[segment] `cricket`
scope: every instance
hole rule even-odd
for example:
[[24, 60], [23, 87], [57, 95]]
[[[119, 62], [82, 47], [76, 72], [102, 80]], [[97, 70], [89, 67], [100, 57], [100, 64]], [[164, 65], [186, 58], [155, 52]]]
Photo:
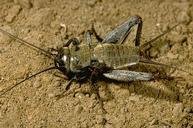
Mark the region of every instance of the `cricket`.
[[[160, 66], [164, 66], [168, 68], [173, 68], [187, 73], [193, 75], [186, 71], [173, 66], [153, 61], [151, 59], [147, 58], [141, 54], [145, 46], [153, 42], [175, 28], [177, 25], [174, 26], [169, 30], [147, 42], [146, 44], [142, 45], [140, 41], [142, 28], [143, 24], [141, 16], [136, 15], [130, 17], [124, 22], [105, 35], [104, 40], [98, 35], [93, 26], [92, 29], [85, 32], [85, 42], [81, 42], [75, 38], [70, 39], [61, 47], [57, 49], [51, 49], [55, 52], [53, 53], [50, 51], [45, 50], [26, 41], [17, 37], [6, 31], [0, 29], [0, 33], [1, 32], [16, 40], [22, 44], [26, 45], [40, 52], [44, 55], [53, 60], [53, 66], [45, 69], [36, 73], [13, 85], [0, 91], [0, 96], [4, 95], [24, 82], [44, 72], [52, 70], [57, 70], [62, 74], [64, 79], [68, 80], [68, 81], [65, 87], [66, 91], [70, 88], [70, 86], [73, 81], [77, 82], [88, 81], [90, 82], [90, 86], [95, 86], [100, 77], [103, 77], [117, 81], [123, 82], [138, 81], [146, 81], [159, 79], [159, 76], [149, 72], [140, 72], [126, 69], [127, 67], [131, 67], [140, 63], [155, 65]], [[135, 39], [133, 42], [133, 47], [127, 45], [125, 41], [135, 25], [137, 29]], [[93, 35], [97, 40], [98, 44], [94, 44], [92, 41]], [[96, 95], [100, 98], [99, 94]]]

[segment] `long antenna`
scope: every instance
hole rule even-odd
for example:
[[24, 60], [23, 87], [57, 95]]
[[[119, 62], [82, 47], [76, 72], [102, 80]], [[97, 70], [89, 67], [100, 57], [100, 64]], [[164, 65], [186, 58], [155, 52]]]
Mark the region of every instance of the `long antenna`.
[[20, 43], [32, 48], [37, 51], [41, 51], [41, 53], [50, 58], [53, 58], [53, 55], [55, 55], [37, 46], [35, 46], [35, 45], [28, 42], [22, 39], [17, 37], [6, 31], [0, 28], [0, 31], [5, 34], [14, 39], [20, 42]]
[[8, 92], [19, 85], [27, 80], [29, 80], [29, 79], [38, 75], [42, 73], [50, 70], [57, 69], [55, 66], [54, 67], [50, 67], [42, 70], [30, 76], [29, 76], [23, 80], [19, 82], [14, 85], [4, 89], [1, 91], [0, 92], [0, 97]]
[[143, 44], [140, 48], [144, 49], [146, 46], [151, 45], [154, 43], [155, 43], [156, 40], [165, 35], [171, 31], [179, 25], [181, 24], [179, 23], [175, 25], [171, 28], [165, 31], [161, 34], [155, 37], [149, 41]]

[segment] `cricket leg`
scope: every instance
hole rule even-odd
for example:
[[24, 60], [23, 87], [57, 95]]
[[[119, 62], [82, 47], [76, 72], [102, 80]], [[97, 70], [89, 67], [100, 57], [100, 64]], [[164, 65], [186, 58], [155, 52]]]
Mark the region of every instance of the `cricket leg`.
[[90, 86], [91, 93], [94, 93], [96, 96], [96, 98], [99, 102], [99, 104], [102, 110], [102, 113], [107, 113], [105, 109], [104, 108], [103, 100], [102, 99], [99, 93], [99, 85], [98, 87], [97, 83], [91, 83]]
[[92, 24], [92, 26], [91, 30], [86, 31], [85, 37], [87, 42], [92, 43], [92, 39], [91, 41], [93, 35], [97, 40], [97, 41], [101, 43], [103, 40], [97, 33], [94, 27], [94, 24]]
[[94, 36], [100, 44], [103, 40], [97, 33], [95, 30], [93, 23], [92, 26], [91, 30], [86, 31], [85, 37], [86, 39], [86, 41], [89, 45], [89, 47], [92, 46], [92, 36]]
[[113, 70], [109, 73], [104, 73], [103, 75], [108, 78], [111, 79], [124, 82], [134, 81], [143, 80], [147, 81], [150, 80], [154, 79], [154, 77], [151, 73], [139, 72], [124, 70]]
[[59, 72], [52, 74], [56, 77], [63, 78], [61, 79], [69, 80], [68, 76], [65, 75]]
[[64, 44], [63, 46], [65, 47], [69, 47], [72, 43], [73, 47], [74, 45], [77, 51], [78, 50], [78, 46], [80, 43], [80, 42], [77, 38], [73, 38], [69, 40], [65, 43]]
[[94, 27], [94, 24], [92, 24], [92, 26], [91, 30], [94, 35], [99, 42], [102, 42], [103, 40], [97, 33]]
[[99, 74], [98, 73], [97, 69], [93, 69], [91, 74], [90, 77], [89, 81], [90, 85], [89, 83], [91, 92], [92, 93], [96, 94], [96, 97], [99, 102], [100, 108], [101, 106], [102, 112], [103, 114], [107, 113], [105, 109], [104, 108], [103, 100], [100, 95], [99, 92], [99, 86], [97, 84], [97, 77], [95, 77]]
[[129, 18], [129, 19], [117, 27], [112, 31], [107, 34], [102, 42], [103, 43], [114, 43], [112, 44], [120, 43], [120, 44], [124, 42], [124, 41], [127, 37], [131, 31], [133, 26], [138, 25], [137, 28], [136, 37], [134, 43], [135, 41], [135, 46], [139, 46], [140, 44], [140, 40], [142, 28], [142, 18], [139, 16], [136, 15]]
[[[62, 90], [62, 92], [60, 92], [60, 94], [58, 94], [55, 97], [57, 97], [57, 99], [60, 99], [66, 95], [67, 95], [67, 93], [66, 92], [70, 89], [70, 87], [73, 81], [75, 81], [76, 80], [76, 76], [73, 77], [67, 82], [64, 90]], [[75, 90], [71, 90], [71, 92], [74, 92]], [[68, 94], [70, 94], [68, 93]], [[65, 78], [64, 78], [65, 79]]]

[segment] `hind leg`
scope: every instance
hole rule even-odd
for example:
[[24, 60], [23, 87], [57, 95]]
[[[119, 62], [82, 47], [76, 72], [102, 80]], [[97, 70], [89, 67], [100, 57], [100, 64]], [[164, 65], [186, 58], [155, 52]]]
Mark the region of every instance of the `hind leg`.
[[[94, 25], [92, 25], [92, 29], [88, 31], [88, 33], [93, 34], [94, 34], [94, 35], [99, 42], [106, 43], [110, 43], [115, 44], [119, 43], [122, 44], [126, 38], [127, 38], [130, 33], [132, 29], [135, 25], [139, 25], [137, 26], [137, 30], [135, 40], [135, 46], [139, 46], [140, 44], [140, 40], [142, 28], [142, 18], [139, 16], [135, 15], [135, 16], [130, 17], [128, 20], [118, 26], [113, 30], [108, 33], [107, 34], [103, 40], [96, 32], [94, 28]], [[89, 35], [90, 34], [85, 34], [88, 35]], [[88, 37], [90, 36], [86, 36]]]
[[131, 31], [133, 26], [138, 25], [137, 28], [136, 36], [135, 41], [135, 46], [139, 46], [140, 45], [140, 41], [142, 26], [142, 19], [141, 17], [136, 15], [137, 16], [133, 16], [128, 19], [128, 20], [123, 23], [107, 34], [102, 42], [105, 43], [114, 43], [112, 44], [120, 43], [120, 44], [124, 42], [124, 41], [127, 37]]

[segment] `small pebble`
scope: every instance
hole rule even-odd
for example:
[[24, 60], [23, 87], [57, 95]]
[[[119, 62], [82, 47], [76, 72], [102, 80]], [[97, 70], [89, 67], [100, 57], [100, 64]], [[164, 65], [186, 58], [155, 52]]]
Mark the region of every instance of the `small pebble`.
[[94, 7], [94, 6], [97, 2], [97, 0], [90, 0], [87, 2], [88, 6], [93, 7]]
[[71, 9], [74, 10], [78, 10], [80, 7], [80, 5], [76, 4], [75, 4], [71, 6]]
[[[189, 32], [192, 33], [193, 33], [193, 21], [191, 21], [187, 28], [188, 28]], [[193, 14], [192, 13], [192, 15], [193, 15]]]
[[60, 26], [65, 30], [62, 30], [66, 33], [67, 32], [67, 28], [66, 24], [62, 23], [60, 23]]
[[14, 19], [19, 13], [21, 9], [22, 8], [18, 5], [16, 5], [12, 6], [8, 11], [8, 14], [5, 18], [6, 22], [10, 22], [9, 23], [13, 21]]
[[3, 117], [3, 115], [1, 111], [0, 113], [0, 119], [4, 118]]
[[53, 93], [49, 93], [48, 96], [50, 99], [55, 97], [56, 95]]
[[[1, 43], [6, 42], [10, 42], [12, 39], [8, 36], [0, 32], [0, 42], [3, 42]], [[15, 34], [15, 31], [9, 26], [4, 26], [0, 28], [2, 28], [2, 29], [13, 34]]]
[[139, 101], [139, 97], [136, 95], [132, 95], [134, 96], [129, 96], [129, 100], [132, 101], [138, 102]]
[[160, 53], [163, 54], [167, 53], [170, 49], [170, 46], [168, 41], [166, 42], [164, 42], [162, 46], [161, 44], [161, 47], [159, 49]]
[[184, 108], [184, 105], [182, 103], [179, 103], [175, 104], [175, 105], [173, 109], [173, 113], [172, 111], [174, 117], [178, 117], [178, 116], [182, 115], [182, 112]]
[[92, 95], [91, 93], [91, 97], [88, 93], [88, 97], [89, 97], [89, 95], [92, 100], [96, 100], [97, 99], [97, 95], [93, 93]]
[[53, 10], [49, 8], [42, 8], [44, 9], [40, 9], [34, 13], [29, 17], [27, 19], [26, 24], [27, 24], [34, 27], [38, 27], [42, 25], [50, 25], [52, 21], [53, 15]]
[[184, 110], [184, 112], [189, 113], [193, 110], [193, 108], [189, 107], [186, 107]]
[[149, 53], [150, 57], [155, 58], [158, 56], [159, 52], [157, 49], [158, 48], [152, 47], [149, 51]]
[[168, 24], [164, 24], [161, 29], [162, 32], [168, 31], [169, 29], [169, 25]]
[[33, 87], [38, 88], [40, 88], [42, 86], [41, 81], [40, 79], [36, 79], [34, 83], [33, 82]]
[[154, 119], [150, 122], [150, 126], [155, 125], [156, 125], [160, 122], [156, 119]]
[[180, 23], [182, 23], [187, 24], [191, 22], [191, 17], [189, 16], [187, 11], [183, 11], [179, 13], [177, 17], [177, 21]]
[[34, 8], [44, 8], [42, 7], [46, 5], [48, 1], [46, 0], [33, 0], [33, 4], [32, 2]]
[[17, 4], [19, 4], [23, 7], [28, 9], [32, 7], [32, 5], [30, 1], [31, 0], [15, 0], [13, 1]]
[[81, 99], [82, 98], [85, 96], [83, 93], [79, 92], [75, 94], [75, 97], [77, 97]]
[[176, 59], [180, 56], [178, 54], [174, 54], [170, 52], [168, 54], [167, 52], [167, 57], [169, 57], [171, 59]]
[[79, 114], [83, 111], [83, 107], [79, 105], [77, 105], [75, 109], [75, 114]]
[[96, 115], [96, 118], [97, 124], [105, 124], [106, 123], [106, 119], [102, 116], [104, 115]]

